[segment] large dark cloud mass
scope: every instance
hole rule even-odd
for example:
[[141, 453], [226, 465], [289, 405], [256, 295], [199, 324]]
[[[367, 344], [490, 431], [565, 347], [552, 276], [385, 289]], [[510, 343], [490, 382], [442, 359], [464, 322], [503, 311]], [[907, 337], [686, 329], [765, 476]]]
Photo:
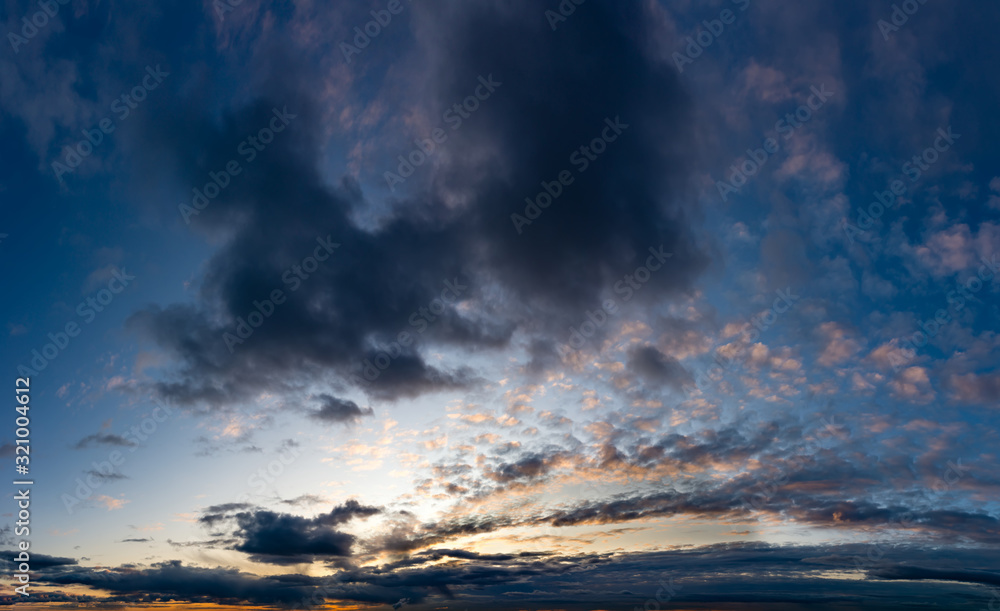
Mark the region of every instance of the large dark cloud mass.
[[[390, 398], [467, 385], [475, 376], [468, 368], [426, 363], [421, 339], [478, 351], [505, 346], [516, 331], [565, 343], [570, 326], [620, 279], [645, 261], [651, 246], [674, 254], [638, 300], [652, 300], [687, 287], [707, 262], [687, 224], [694, 211], [684, 204], [692, 137], [686, 118], [689, 106], [674, 70], [651, 57], [634, 33], [643, 31], [645, 12], [639, 5], [594, 1], [574, 14], [573, 23], [553, 33], [531, 2], [508, 3], [446, 2], [414, 8], [416, 43], [414, 70], [423, 70], [421, 95], [407, 102], [437, 125], [441, 112], [475, 92], [481, 76], [501, 84], [453, 134], [433, 168], [425, 167], [391, 197], [390, 211], [377, 222], [360, 224], [355, 212], [364, 199], [383, 199], [387, 193], [363, 193], [351, 179], [329, 186], [318, 175], [321, 104], [304, 69], [269, 63], [261, 101], [231, 112], [218, 128], [190, 110], [191, 100], [177, 99], [149, 128], [160, 143], [178, 129], [202, 128], [205, 153], [188, 162], [179, 142], [175, 154], [183, 181], [196, 186], [233, 156], [233, 146], [268, 122], [275, 106], [298, 116], [254, 162], [255, 170], [241, 177], [192, 221], [200, 231], [226, 236], [225, 246], [208, 262], [196, 303], [150, 308], [132, 317], [132, 324], [177, 358], [173, 378], [157, 387], [162, 394], [183, 403], [223, 403], [249, 396], [257, 389], [285, 387], [332, 371], [359, 384], [375, 397]], [[222, 338], [276, 289], [284, 289], [289, 299], [231, 353]], [[516, 232], [511, 214], [524, 214], [526, 202], [567, 169], [577, 177], [538, 219]], [[282, 274], [317, 250], [317, 237], [341, 245], [292, 293]], [[629, 126], [583, 171], [569, 162], [572, 152], [611, 131], [614, 122]], [[369, 385], [363, 366], [395, 340], [405, 330], [419, 341], [395, 351], [392, 365]], [[420, 315], [451, 286], [444, 313]], [[400, 133], [399, 141], [408, 147], [419, 133]]]
[[356, 501], [351, 500], [319, 516], [309, 518], [259, 509], [243, 503], [233, 503], [207, 508], [199, 520], [204, 525], [214, 527], [222, 523], [230, 522], [233, 526], [233, 537], [237, 542], [232, 548], [248, 554], [257, 561], [274, 564], [298, 564], [310, 562], [315, 559], [332, 560], [351, 556], [355, 539], [353, 535], [338, 531], [333, 528], [357, 518], [369, 517], [380, 513], [382, 509], [362, 505]]
[[[463, 609], [522, 609], [528, 603], [581, 611], [594, 608], [621, 610], [648, 607], [763, 611], [767, 609], [895, 611], [935, 608], [977, 611], [997, 597], [979, 584], [996, 584], [997, 574], [981, 568], [996, 565], [993, 552], [970, 550], [928, 550], [916, 547], [883, 548], [867, 544], [827, 546], [781, 546], [747, 543], [662, 552], [572, 556], [479, 554], [446, 549], [433, 549], [395, 565], [346, 570], [332, 577], [316, 578], [299, 574], [259, 577], [229, 569], [201, 569], [170, 561], [145, 568], [123, 567], [97, 570], [69, 564], [42, 568], [38, 580], [53, 585], [84, 584], [112, 592], [107, 602], [130, 604], [165, 602], [320, 606], [326, 600], [390, 605], [406, 597], [419, 609], [432, 609], [461, 592]], [[855, 572], [871, 580], [830, 578], [831, 573]], [[889, 558], [907, 558], [905, 565]]]

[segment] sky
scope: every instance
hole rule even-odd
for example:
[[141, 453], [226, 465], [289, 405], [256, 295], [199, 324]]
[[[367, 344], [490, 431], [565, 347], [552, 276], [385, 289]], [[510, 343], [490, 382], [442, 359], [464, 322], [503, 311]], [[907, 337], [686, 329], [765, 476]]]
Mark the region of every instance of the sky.
[[[970, 1], [556, 0], [189, 1], [7, 0], [0, 4], [0, 256], [3, 262], [3, 379], [17, 408], [18, 384], [29, 386], [28, 457], [18, 449], [19, 411], [7, 410], [0, 455], [11, 478], [0, 506], [0, 603], [26, 609], [344, 609], [788, 611], [979, 610], [1000, 606], [1000, 462], [997, 455], [1000, 389], [1000, 132], [996, 3]], [[30, 520], [21, 526], [15, 494], [30, 488]]]

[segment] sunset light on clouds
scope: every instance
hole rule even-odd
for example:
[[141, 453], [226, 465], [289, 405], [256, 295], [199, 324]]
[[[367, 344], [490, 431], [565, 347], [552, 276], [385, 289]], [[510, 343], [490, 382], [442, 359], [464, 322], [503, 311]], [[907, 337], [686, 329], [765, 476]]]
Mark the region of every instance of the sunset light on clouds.
[[345, 609], [786, 611], [991, 610], [1000, 604], [998, 412], [1000, 393], [1000, 177], [996, 32], [1000, 6], [985, 2], [780, 2], [776, 0], [556, 0], [188, 1], [165, 4], [10, 0], [0, 10], [9, 46], [0, 54], [1, 254], [6, 281], [4, 363], [11, 400], [0, 451], [12, 480], [0, 511], [1, 603], [21, 609]]

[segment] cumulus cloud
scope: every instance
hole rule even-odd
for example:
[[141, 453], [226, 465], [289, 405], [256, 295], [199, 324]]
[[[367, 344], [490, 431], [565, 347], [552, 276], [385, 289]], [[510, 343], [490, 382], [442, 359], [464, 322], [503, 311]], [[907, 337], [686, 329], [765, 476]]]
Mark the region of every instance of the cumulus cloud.
[[[652, 59], [632, 33], [644, 29], [642, 7], [600, 2], [575, 15], [572, 35], [554, 37], [529, 4], [453, 3], [415, 7], [412, 16], [420, 53], [426, 54], [415, 113], [452, 105], [490, 74], [499, 85], [486, 104], [448, 139], [448, 154], [404, 188], [384, 220], [360, 226], [354, 210], [370, 196], [351, 178], [329, 185], [315, 173], [323, 115], [308, 83], [315, 77], [304, 68], [261, 74], [272, 85], [253, 104], [232, 111], [221, 127], [211, 127], [185, 100], [145, 127], [159, 142], [167, 134], [196, 132], [205, 154], [180, 166], [180, 183], [193, 182], [231, 157], [230, 145], [267, 122], [275, 105], [299, 116], [254, 163], [268, 170], [242, 176], [192, 222], [204, 233], [233, 236], [208, 262], [196, 303], [148, 308], [132, 317], [130, 327], [156, 343], [175, 360], [173, 377], [155, 385], [158, 392], [180, 403], [224, 404], [249, 397], [262, 388], [292, 392], [331, 373], [375, 397], [389, 399], [469, 386], [476, 374], [460, 364], [428, 364], [425, 353], [429, 344], [487, 351], [507, 345], [516, 329], [528, 331], [541, 341], [562, 336], [568, 320], [639, 263], [648, 248], [663, 245], [675, 256], [637, 300], [653, 300], [688, 287], [708, 262], [689, 225], [693, 213], [681, 198], [692, 135], [684, 118], [690, 105], [675, 74]], [[569, 187], [563, 199], [519, 236], [510, 219], [524, 200], [566, 169], [573, 149], [597, 137], [617, 118], [632, 126]], [[230, 354], [222, 337], [276, 288], [289, 291], [288, 300]], [[342, 245], [292, 291], [283, 273], [314, 252], [318, 238]], [[466, 287], [436, 314], [421, 314], [440, 297], [447, 282]], [[384, 371], [364, 370], [387, 352], [394, 360]], [[400, 331], [408, 331], [421, 341], [393, 348]]]
[[232, 549], [248, 554], [257, 561], [274, 564], [298, 564], [316, 559], [328, 559], [345, 558], [352, 555], [352, 547], [356, 539], [353, 535], [338, 531], [334, 527], [358, 518], [365, 518], [382, 512], [381, 508], [365, 506], [353, 499], [332, 509], [327, 513], [311, 518], [259, 509], [243, 503], [236, 503], [210, 507], [205, 510], [199, 520], [203, 524], [213, 527], [221, 523], [227, 523], [232, 526], [233, 537], [237, 540]]

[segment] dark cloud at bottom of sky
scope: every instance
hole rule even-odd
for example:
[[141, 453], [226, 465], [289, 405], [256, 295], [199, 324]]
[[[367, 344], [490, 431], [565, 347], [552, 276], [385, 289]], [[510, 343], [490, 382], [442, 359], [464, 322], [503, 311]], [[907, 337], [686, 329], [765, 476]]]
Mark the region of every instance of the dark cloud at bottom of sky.
[[[985, 586], [998, 584], [997, 570], [952, 570], [934, 567], [949, 565], [998, 568], [994, 554], [987, 549], [941, 550], [911, 546], [895, 548], [872, 561], [873, 545], [787, 546], [748, 543], [702, 547], [682, 551], [570, 556], [479, 555], [452, 550], [428, 551], [414, 558], [408, 567], [388, 572], [372, 568], [353, 568], [326, 579], [299, 575], [257, 577], [227, 569], [199, 569], [172, 562], [145, 569], [126, 568], [96, 571], [66, 561], [45, 565], [37, 580], [52, 585], [87, 584], [111, 591], [111, 600], [123, 603], [169, 601], [251, 605], [331, 601], [390, 604], [408, 597], [416, 610], [459, 604], [462, 608], [512, 610], [531, 604], [584, 611], [598, 605], [603, 609], [664, 608], [719, 610], [751, 609], [897, 611], [934, 607], [966, 611], [978, 611], [998, 596]], [[855, 572], [861, 580], [822, 576], [830, 572]], [[426, 564], [444, 557], [462, 560], [448, 564]]]

